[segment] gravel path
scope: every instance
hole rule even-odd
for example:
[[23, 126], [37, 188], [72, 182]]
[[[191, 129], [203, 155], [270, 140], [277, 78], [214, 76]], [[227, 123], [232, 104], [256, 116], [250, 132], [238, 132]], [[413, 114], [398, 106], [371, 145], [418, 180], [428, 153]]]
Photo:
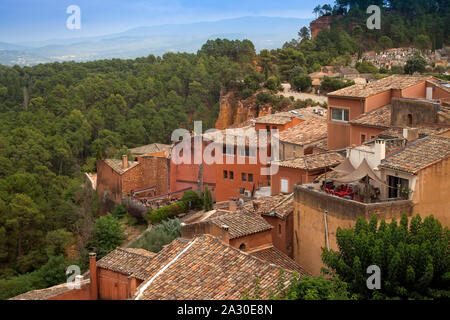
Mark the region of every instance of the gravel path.
[[328, 98], [327, 96], [304, 93], [293, 91], [291, 89], [291, 85], [288, 83], [282, 83], [282, 86], [284, 90], [285, 91], [281, 92], [277, 93], [286, 97], [294, 96], [295, 99], [302, 100], [313, 99], [311, 100], [316, 101], [322, 104], [326, 102], [327, 104], [328, 102]]

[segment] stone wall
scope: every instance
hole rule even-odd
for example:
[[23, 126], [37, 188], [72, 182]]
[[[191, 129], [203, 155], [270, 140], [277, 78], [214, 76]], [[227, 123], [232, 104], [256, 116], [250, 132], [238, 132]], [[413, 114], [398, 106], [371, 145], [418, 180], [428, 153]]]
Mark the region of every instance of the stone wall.
[[[304, 267], [314, 275], [319, 275], [322, 267], [324, 266], [321, 259], [322, 248], [327, 247], [327, 243], [326, 239], [328, 235], [328, 242], [331, 249], [337, 250], [336, 233], [338, 227], [346, 229], [354, 227], [359, 216], [369, 221], [373, 215], [377, 216], [379, 220], [383, 219], [390, 222], [394, 217], [398, 222], [404, 212], [411, 218], [413, 211], [413, 202], [408, 200], [369, 204], [365, 204], [354, 201], [347, 200], [316, 191], [310, 190], [303, 186], [296, 186], [295, 190], [294, 205], [294, 258], [296, 262]], [[328, 234], [325, 231], [325, 212], [327, 212], [326, 218], [327, 224]]]

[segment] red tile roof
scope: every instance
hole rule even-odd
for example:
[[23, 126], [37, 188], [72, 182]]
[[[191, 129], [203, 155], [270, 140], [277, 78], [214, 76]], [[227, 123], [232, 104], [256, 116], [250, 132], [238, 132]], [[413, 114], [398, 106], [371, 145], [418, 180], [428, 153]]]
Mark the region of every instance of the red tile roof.
[[117, 248], [101, 259], [97, 263], [97, 267], [121, 273], [129, 276], [136, 273], [138, 279], [143, 280], [147, 278], [143, 271], [151, 262], [155, 254], [143, 249], [127, 249]]
[[297, 273], [301, 274], [308, 274], [308, 272], [300, 266], [292, 259], [272, 245], [271, 245], [266, 248], [252, 252], [248, 252], [252, 255], [262, 260], [279, 266], [286, 270], [299, 272]]
[[251, 214], [251, 213], [261, 215], [276, 216], [283, 219], [293, 212], [293, 194], [288, 195], [277, 195], [268, 197], [264, 197], [253, 200], [248, 202], [244, 204], [242, 211]]
[[370, 111], [361, 115], [350, 121], [351, 124], [380, 128], [385, 129], [389, 128], [391, 124], [391, 105], [386, 105]]
[[278, 165], [281, 167], [306, 170], [309, 171], [321, 169], [329, 167], [333, 167], [338, 165], [345, 160], [345, 157], [335, 152], [327, 152], [325, 153], [312, 154], [289, 160], [279, 162]]
[[390, 169], [394, 169], [414, 174], [434, 163], [450, 157], [450, 138], [441, 136], [429, 136], [412, 142], [411, 142], [404, 148], [389, 155], [381, 163], [380, 167]]
[[391, 89], [403, 89], [425, 81], [435, 79], [430, 76], [418, 76], [396, 75], [392, 75], [392, 76], [382, 79], [375, 81], [365, 85], [355, 85], [348, 87], [329, 93], [328, 96], [345, 97], [366, 98]]
[[234, 239], [253, 234], [270, 230], [274, 228], [261, 217], [257, 215], [250, 215], [242, 213], [236, 212], [216, 216], [208, 220], [220, 227], [224, 225], [228, 226], [229, 234], [230, 239]]
[[[230, 300], [241, 299], [246, 292], [254, 290], [254, 280], [258, 277], [261, 290], [261, 299], [267, 299], [270, 295], [270, 289], [275, 289], [279, 280], [279, 275], [282, 268], [274, 264], [270, 264], [240, 250], [235, 249], [210, 235], [202, 235], [190, 241], [177, 239], [168, 245], [153, 259], [152, 264], [145, 269], [145, 274], [150, 276], [138, 288], [134, 298], [138, 300]], [[288, 271], [284, 284], [288, 286], [290, 278]]]
[[299, 124], [281, 132], [280, 131], [279, 138], [280, 141], [298, 145], [305, 145], [316, 142], [323, 139], [327, 137], [327, 120], [324, 116], [319, 118], [313, 118]]

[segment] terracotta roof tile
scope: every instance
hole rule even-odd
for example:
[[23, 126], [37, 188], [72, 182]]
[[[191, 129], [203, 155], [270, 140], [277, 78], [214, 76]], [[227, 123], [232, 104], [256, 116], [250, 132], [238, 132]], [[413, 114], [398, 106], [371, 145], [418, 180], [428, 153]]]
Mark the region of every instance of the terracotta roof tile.
[[294, 144], [299, 145], [306, 145], [323, 139], [327, 137], [327, 120], [324, 116], [319, 118], [313, 118], [299, 124], [281, 132], [280, 131], [279, 138], [280, 141]]
[[136, 274], [138, 279], [143, 280], [147, 278], [145, 274], [141, 271], [150, 264], [155, 254], [142, 249], [127, 249], [117, 248], [97, 262], [97, 266], [101, 268], [121, 273], [130, 276], [128, 275]]
[[278, 217], [283, 219], [293, 212], [293, 194], [288, 195], [277, 195], [268, 197], [264, 197], [253, 200], [248, 202], [244, 204], [242, 211], [247, 213], [251, 213], [255, 214], [272, 216], [274, 215]]
[[[73, 289], [69, 287], [67, 283], [56, 285], [48, 288], [37, 290], [33, 290], [14, 297], [8, 300], [47, 300], [59, 295], [63, 294], [72, 290], [76, 290], [78, 289]], [[80, 284], [81, 287], [89, 285], [89, 280], [88, 280]]]
[[351, 124], [355, 124], [357, 125], [374, 127], [385, 128], [389, 128], [391, 124], [391, 105], [386, 105], [370, 111], [361, 115], [350, 121]]
[[125, 170], [123, 167], [123, 165], [122, 160], [114, 159], [104, 159], [105, 163], [109, 166], [115, 171], [120, 174], [122, 174], [138, 165], [139, 163], [140, 162], [128, 161], [128, 166]]
[[153, 143], [153, 144], [146, 145], [130, 149], [130, 152], [134, 155], [141, 155], [157, 153], [162, 151], [166, 151], [171, 149], [171, 145], [157, 143]]
[[[217, 238], [207, 235], [203, 235], [190, 241], [179, 239], [175, 240], [164, 248], [153, 260], [151, 265], [147, 267], [145, 271], [149, 276], [148, 280], [143, 282], [137, 289], [136, 298], [140, 300], [178, 300], [182, 299], [189, 300], [240, 300], [247, 291], [253, 291], [255, 278], [260, 279], [261, 299], [267, 299], [270, 294], [269, 289], [276, 288], [279, 279], [280, 267], [266, 262], [246, 253], [225, 244]], [[289, 285], [290, 276], [287, 270], [284, 284]]]
[[235, 213], [231, 213], [219, 215], [212, 218], [208, 220], [220, 227], [223, 225], [229, 226], [229, 235], [230, 239], [233, 239], [257, 233], [273, 229], [272, 226], [268, 223], [261, 217], [257, 215], [250, 215], [242, 213], [237, 212]]
[[252, 255], [262, 260], [279, 266], [287, 270], [292, 271], [296, 271], [300, 274], [309, 274], [300, 266], [292, 259], [282, 252], [273, 246], [250, 253]]
[[379, 167], [394, 169], [411, 173], [415, 173], [433, 163], [449, 157], [450, 153], [450, 138], [441, 136], [429, 136], [424, 138], [411, 142], [404, 148], [387, 156], [385, 160], [384, 159]]
[[392, 76], [372, 82], [368, 84], [364, 85], [355, 85], [348, 87], [329, 93], [328, 96], [347, 97], [366, 98], [379, 93], [392, 89], [404, 89], [411, 86], [425, 81], [433, 79], [433, 77], [429, 76], [418, 76], [396, 75], [392, 75]]
[[312, 154], [290, 160], [282, 161], [278, 163], [280, 167], [299, 169], [310, 171], [324, 168], [336, 166], [345, 160], [345, 157], [344, 157], [338, 153], [334, 152], [327, 152], [325, 153]]

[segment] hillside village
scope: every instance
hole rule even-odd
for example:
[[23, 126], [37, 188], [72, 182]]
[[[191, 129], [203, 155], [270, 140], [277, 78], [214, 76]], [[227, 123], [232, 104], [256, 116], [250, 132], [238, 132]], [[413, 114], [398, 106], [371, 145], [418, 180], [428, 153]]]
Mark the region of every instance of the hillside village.
[[[444, 226], [449, 227], [448, 198], [450, 163], [450, 83], [431, 76], [394, 75], [365, 84], [358, 84], [328, 93], [328, 109], [317, 106], [291, 110], [258, 117], [240, 127], [208, 133], [190, 133], [186, 139], [170, 145], [157, 143], [131, 149], [132, 156], [124, 155], [121, 160], [113, 159], [98, 160], [96, 174], [86, 174], [86, 180], [102, 200], [102, 205], [110, 208], [127, 201], [151, 211], [179, 202], [185, 192], [194, 191], [201, 195], [210, 192], [214, 205], [206, 210], [192, 210], [182, 216], [181, 235], [157, 253], [135, 248], [118, 248], [98, 260], [95, 253], [89, 254], [90, 270], [76, 279], [79, 289], [73, 289], [66, 284], [22, 294], [12, 299], [60, 300], [73, 299], [143, 300], [150, 299], [241, 299], [253, 286], [254, 279], [258, 277], [263, 299], [269, 297], [269, 288], [276, 288], [281, 273], [287, 276], [283, 281], [286, 286], [292, 274], [318, 276], [324, 264], [321, 258], [322, 248], [337, 249], [337, 228], [353, 228], [360, 217], [367, 219], [374, 215], [387, 221], [400, 220], [404, 213], [409, 217], [434, 215]], [[175, 160], [180, 145], [192, 141], [190, 158], [194, 161], [194, 145], [202, 150], [213, 147], [216, 157], [225, 161], [217, 165], [203, 158], [200, 163], [177, 164]], [[259, 143], [254, 151], [248, 141], [239, 139], [247, 129], [279, 137], [278, 154], [272, 154], [271, 142]], [[277, 173], [270, 175], [261, 175], [261, 171], [277, 164]], [[230, 139], [224, 147], [218, 138], [219, 133]], [[269, 158], [267, 164], [259, 161], [264, 154]], [[243, 163], [236, 161], [240, 156], [244, 159]]]

